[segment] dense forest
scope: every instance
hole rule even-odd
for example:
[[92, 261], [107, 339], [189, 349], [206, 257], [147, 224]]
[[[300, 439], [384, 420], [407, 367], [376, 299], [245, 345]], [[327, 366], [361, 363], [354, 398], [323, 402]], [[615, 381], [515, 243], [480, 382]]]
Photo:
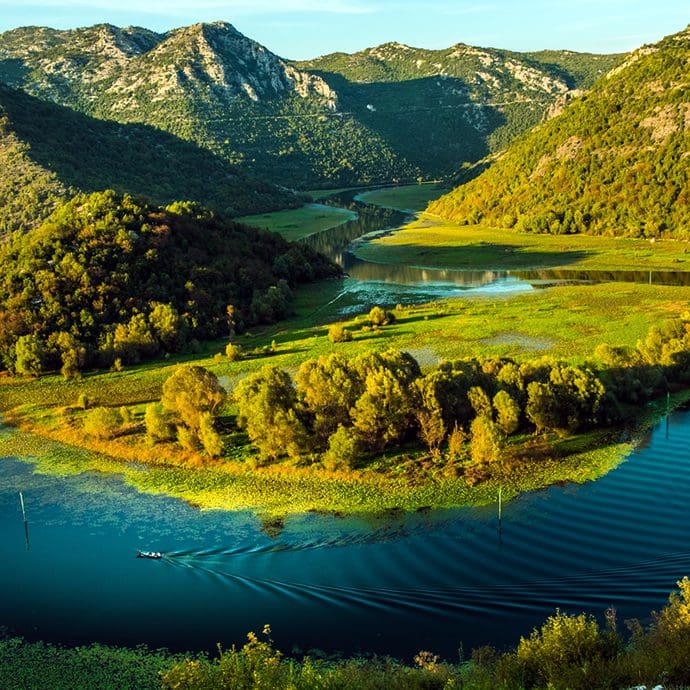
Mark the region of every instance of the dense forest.
[[155, 203], [167, 204], [177, 199], [189, 199], [227, 215], [239, 215], [300, 205], [300, 199], [290, 192], [253, 178], [209, 151], [153, 127], [139, 124], [125, 125], [93, 118], [0, 84], [0, 235], [15, 230], [24, 230], [39, 224], [62, 202], [78, 191], [87, 192], [109, 189], [145, 196]]
[[690, 30], [686, 30], [652, 45], [638, 49], [619, 67], [596, 83], [590, 92], [574, 102], [559, 116], [540, 126], [511, 145], [506, 154], [480, 176], [431, 204], [428, 211], [462, 224], [481, 224], [512, 228], [518, 231], [562, 234], [578, 232], [652, 238], [661, 237], [690, 238], [690, 169], [686, 161], [690, 151]]
[[0, 81], [37, 96], [92, 116], [125, 123], [145, 123], [197, 144], [249, 173], [277, 183], [301, 188], [432, 178], [451, 173], [463, 162], [476, 160], [501, 147], [539, 121], [550, 107], [572, 89], [585, 88], [619, 61], [620, 56], [580, 54], [563, 51], [528, 54], [458, 45], [439, 51], [422, 50], [389, 43], [354, 55], [337, 54], [302, 63], [285, 61], [223, 22], [190, 26], [159, 34], [141, 28], [100, 25], [66, 32], [31, 26], [0, 34]]
[[288, 314], [292, 287], [298, 283], [339, 274], [339, 269], [308, 247], [283, 240], [280, 236], [227, 221], [191, 202], [178, 202], [163, 208], [111, 191], [79, 195], [56, 210], [43, 225], [26, 233], [16, 233], [0, 250], [0, 356], [4, 367], [29, 375], [61, 367], [64, 375], [72, 375], [84, 367], [128, 362], [182, 349], [189, 341], [215, 338], [242, 328], [243, 324], [271, 322]]

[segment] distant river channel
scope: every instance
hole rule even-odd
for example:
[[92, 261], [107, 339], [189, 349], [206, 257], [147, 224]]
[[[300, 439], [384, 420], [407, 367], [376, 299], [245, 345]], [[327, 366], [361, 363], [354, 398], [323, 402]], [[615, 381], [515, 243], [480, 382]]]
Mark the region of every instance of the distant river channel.
[[[677, 580], [690, 572], [687, 526], [690, 521], [690, 411], [678, 411], [652, 431], [624, 463], [596, 482], [558, 486], [524, 495], [504, 507], [502, 531], [498, 529], [496, 507], [432, 511], [392, 517], [342, 518], [308, 514], [288, 519], [282, 532], [267, 534], [253, 514], [199, 510], [177, 499], [136, 493], [116, 476], [91, 473], [62, 477], [34, 474], [32, 462], [0, 457], [0, 626], [27, 637], [71, 644], [98, 641], [111, 644], [164, 646], [174, 650], [214, 649], [215, 644], [242, 643], [246, 632], [270, 623], [277, 643], [288, 654], [318, 649], [328, 653], [375, 652], [410, 659], [419, 649], [431, 650], [452, 661], [479, 644], [511, 645], [558, 608], [568, 612], [586, 611], [601, 617], [607, 607], [616, 607], [620, 621], [661, 608]], [[136, 559], [136, 549], [163, 551], [161, 560]], [[18, 493], [22, 490], [28, 519], [25, 530]]]
[[347, 311], [359, 311], [375, 303], [386, 305], [420, 303], [452, 297], [521, 293], [558, 284], [589, 284], [605, 282], [630, 282], [669, 285], [690, 285], [690, 272], [675, 271], [588, 271], [577, 269], [551, 269], [507, 271], [476, 271], [461, 269], [424, 268], [374, 263], [361, 260], [352, 251], [353, 243], [364, 241], [395, 230], [409, 221], [411, 216], [400, 211], [380, 207], [358, 200], [358, 190], [349, 190], [324, 198], [319, 202], [357, 212], [357, 218], [308, 237], [302, 241], [326, 255], [341, 266], [349, 277], [345, 287], [355, 304]]

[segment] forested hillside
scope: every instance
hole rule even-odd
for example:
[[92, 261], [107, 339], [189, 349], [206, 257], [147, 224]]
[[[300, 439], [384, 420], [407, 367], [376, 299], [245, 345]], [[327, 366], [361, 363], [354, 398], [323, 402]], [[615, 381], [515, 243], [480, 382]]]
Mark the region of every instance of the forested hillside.
[[209, 339], [230, 333], [248, 323], [272, 322], [289, 314], [291, 287], [298, 283], [339, 274], [339, 269], [305, 245], [289, 243], [277, 235], [223, 220], [193, 203], [176, 203], [163, 209], [109, 191], [78, 196], [60, 208], [39, 228], [15, 236], [0, 249], [0, 354], [3, 366], [29, 375], [61, 366], [67, 376], [87, 366], [132, 362], [164, 352], [178, 351], [193, 339]]
[[145, 196], [157, 203], [169, 203], [176, 199], [188, 199], [230, 215], [257, 212], [298, 205], [300, 201], [294, 194], [250, 177], [211, 152], [153, 127], [139, 124], [123, 125], [86, 116], [75, 111], [28, 95], [0, 84], [0, 234], [32, 227], [43, 221], [58, 204], [79, 191], [90, 192], [107, 188]]
[[428, 211], [460, 223], [494, 225], [528, 232], [605, 234], [626, 236], [690, 238], [690, 30], [686, 29], [651, 46], [644, 46], [630, 55], [623, 64], [595, 84], [591, 91], [571, 104], [560, 116], [545, 123], [513, 144], [501, 159], [480, 176], [431, 204]]
[[585, 88], [619, 61], [619, 57], [579, 54], [564, 51], [524, 54], [458, 45], [442, 51], [426, 51], [392, 43], [351, 55], [335, 54], [307, 62], [291, 64], [222, 22], [189, 26], [160, 35], [142, 28], [104, 25], [69, 31], [29, 27], [0, 34], [0, 81], [93, 116], [122, 122], [150, 124], [203, 147], [254, 175], [288, 186], [334, 185], [435, 177], [451, 173], [462, 163], [476, 161], [541, 120], [546, 111], [574, 89]]

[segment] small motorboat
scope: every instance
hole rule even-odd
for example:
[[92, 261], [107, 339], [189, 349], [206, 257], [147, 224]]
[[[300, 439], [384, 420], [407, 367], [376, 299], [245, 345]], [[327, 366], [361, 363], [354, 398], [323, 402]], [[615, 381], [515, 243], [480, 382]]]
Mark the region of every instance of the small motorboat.
[[164, 556], [161, 552], [145, 551], [137, 551], [137, 558], [160, 559]]

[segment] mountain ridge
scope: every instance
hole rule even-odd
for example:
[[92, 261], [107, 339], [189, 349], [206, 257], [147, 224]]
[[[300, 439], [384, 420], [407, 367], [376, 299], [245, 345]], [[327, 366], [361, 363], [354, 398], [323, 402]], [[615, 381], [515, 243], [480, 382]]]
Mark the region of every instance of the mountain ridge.
[[[479, 49], [459, 44], [443, 51], [425, 51], [393, 42], [364, 51], [367, 64], [392, 75], [386, 82], [357, 82], [360, 68], [344, 69], [324, 58], [305, 62], [286, 61], [224, 21], [186, 26], [161, 34], [137, 27], [120, 28], [107, 24], [67, 31], [44, 28], [22, 28], [0, 34], [0, 81], [97, 118], [150, 124], [210, 150], [221, 157], [275, 182], [304, 187], [435, 178], [450, 173], [464, 162], [477, 161], [535, 123], [556, 97], [587, 81], [587, 75], [616, 65], [619, 56], [551, 55], [551, 61], [495, 49]], [[356, 53], [342, 60], [356, 62], [365, 59]], [[445, 68], [437, 55], [445, 55], [451, 68]], [[584, 60], [577, 73], [571, 65]]]
[[459, 223], [495, 225], [533, 232], [607, 234], [654, 237], [690, 238], [690, 214], [688, 210], [690, 179], [690, 27], [651, 46], [642, 46], [555, 118], [519, 138], [494, 165], [473, 180], [431, 204], [428, 211]]

